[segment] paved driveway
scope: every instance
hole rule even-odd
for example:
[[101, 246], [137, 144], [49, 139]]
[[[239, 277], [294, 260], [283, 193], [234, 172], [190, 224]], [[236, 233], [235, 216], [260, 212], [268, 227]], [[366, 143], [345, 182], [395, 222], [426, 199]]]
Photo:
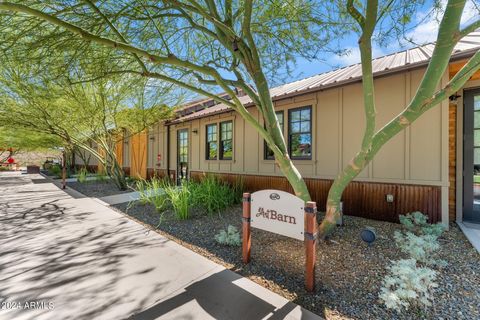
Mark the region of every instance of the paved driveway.
[[19, 173], [0, 173], [0, 300], [1, 304], [0, 319], [158, 319], [319, 319], [318, 317], [268, 290], [151, 231], [90, 198], [73, 198], [38, 175], [23, 175]]

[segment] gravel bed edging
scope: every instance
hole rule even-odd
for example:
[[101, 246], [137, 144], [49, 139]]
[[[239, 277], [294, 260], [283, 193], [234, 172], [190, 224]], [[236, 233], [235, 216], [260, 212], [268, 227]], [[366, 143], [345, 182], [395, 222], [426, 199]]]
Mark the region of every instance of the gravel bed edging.
[[[318, 245], [316, 274], [317, 282], [317, 291], [311, 295], [303, 289], [303, 243], [297, 240], [290, 239], [259, 230], [252, 230], [252, 262], [245, 266], [241, 261], [241, 248], [226, 247], [215, 243], [214, 234], [232, 224], [241, 230], [241, 207], [235, 207], [218, 217], [203, 217], [198, 214], [186, 221], [166, 220], [157, 228], [158, 222], [152, 221], [152, 212], [155, 210], [147, 205], [134, 205], [125, 214], [126, 204], [110, 206], [125, 216], [199, 254], [269, 289], [315, 313], [330, 319], [480, 319], [480, 311], [474, 307], [480, 305], [480, 274], [478, 270], [480, 263], [480, 256], [464, 236], [456, 225], [451, 225], [451, 230], [441, 237], [442, 251], [438, 256], [448, 262], [448, 266], [439, 272], [438, 282], [439, 286], [435, 293], [435, 305], [426, 312], [412, 311], [399, 314], [383, 307], [378, 299], [381, 281], [386, 272], [385, 268], [390, 260], [404, 257], [393, 245], [393, 232], [401, 225], [355, 217], [345, 216], [345, 227], [337, 229], [330, 242], [322, 242]], [[379, 239], [372, 247], [367, 247], [358, 238], [359, 231], [367, 225], [376, 228]], [[272, 243], [276, 245], [266, 251], [261, 248]], [[209, 219], [215, 219], [217, 223], [214, 227]], [[294, 250], [284, 250], [289, 246]]]

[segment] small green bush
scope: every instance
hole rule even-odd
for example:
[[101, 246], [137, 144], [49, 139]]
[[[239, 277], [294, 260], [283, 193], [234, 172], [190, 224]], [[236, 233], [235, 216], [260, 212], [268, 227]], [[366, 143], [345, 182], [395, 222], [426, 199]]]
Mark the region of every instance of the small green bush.
[[223, 245], [234, 246], [240, 246], [241, 242], [240, 235], [237, 228], [231, 225], [229, 225], [226, 230], [222, 230], [216, 235], [215, 236], [215, 240], [219, 243]]
[[87, 177], [88, 173], [87, 169], [83, 167], [83, 168], [80, 169], [77, 175], [77, 180], [79, 183], [83, 183], [87, 182]]
[[101, 172], [97, 172], [96, 179], [97, 182], [99, 182], [103, 183], [107, 181], [108, 180], [108, 176], [102, 171]]
[[151, 180], [137, 180], [135, 183], [135, 188], [139, 193], [139, 199], [140, 203], [145, 204], [149, 203], [155, 207], [157, 211], [162, 212], [170, 205], [168, 196], [165, 192], [165, 187], [170, 185], [169, 181], [156, 178], [152, 178]]
[[237, 186], [237, 189], [232, 188], [226, 183], [212, 175], [207, 175], [206, 177], [197, 183], [191, 183], [192, 199], [193, 204], [201, 207], [205, 209], [208, 215], [212, 215], [236, 203], [236, 199], [239, 193], [241, 186]]
[[60, 165], [58, 164], [54, 164], [49, 167], [48, 172], [50, 176], [54, 176], [60, 178], [61, 178], [62, 169]]
[[169, 184], [164, 184], [164, 191], [168, 200], [172, 207], [174, 212], [179, 220], [184, 220], [189, 218], [189, 212], [191, 201], [191, 197], [190, 186], [187, 181], [182, 181], [181, 186], [177, 186]]

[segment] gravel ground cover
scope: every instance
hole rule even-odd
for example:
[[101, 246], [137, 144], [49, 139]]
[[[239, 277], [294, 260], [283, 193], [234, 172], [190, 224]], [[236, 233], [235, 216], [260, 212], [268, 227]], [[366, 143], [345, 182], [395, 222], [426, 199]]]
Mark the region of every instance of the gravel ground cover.
[[132, 188], [127, 188], [127, 190], [119, 190], [112, 181], [107, 180], [105, 181], [88, 181], [83, 183], [77, 182], [68, 182], [67, 186], [89, 197], [95, 197], [99, 198], [107, 196], [125, 193], [133, 192]]
[[[390, 260], [406, 257], [395, 247], [393, 236], [394, 230], [401, 228], [399, 224], [376, 221], [356, 217], [346, 216], [344, 226], [338, 229], [328, 242], [319, 242], [316, 269], [317, 291], [312, 294], [306, 292], [303, 286], [304, 250], [303, 242], [258, 230], [252, 229], [252, 262], [246, 266], [241, 263], [241, 247], [228, 247], [218, 244], [213, 236], [230, 224], [241, 230], [241, 206], [234, 207], [217, 216], [209, 217], [198, 211], [193, 212], [191, 220], [178, 221], [168, 210], [162, 217], [162, 221], [159, 225], [160, 216], [151, 205], [131, 204], [124, 203], [115, 206], [115, 208], [188, 248], [244, 276], [310, 310], [329, 319], [480, 319], [480, 256], [470, 244], [456, 225], [452, 224], [450, 230], [441, 237], [442, 249], [439, 258], [446, 260], [448, 265], [439, 271], [438, 282], [440, 286], [436, 289], [434, 306], [426, 311], [412, 310], [398, 314], [383, 307], [378, 298], [381, 283]], [[369, 247], [360, 240], [359, 234], [366, 225], [375, 228], [377, 235], [377, 241]]]

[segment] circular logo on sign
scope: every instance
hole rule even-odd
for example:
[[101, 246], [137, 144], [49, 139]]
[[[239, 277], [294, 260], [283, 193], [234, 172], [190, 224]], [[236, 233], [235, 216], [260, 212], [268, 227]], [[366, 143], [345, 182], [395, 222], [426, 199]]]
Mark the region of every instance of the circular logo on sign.
[[270, 195], [270, 199], [273, 200], [278, 200], [280, 199], [280, 195], [276, 193], [271, 193]]

